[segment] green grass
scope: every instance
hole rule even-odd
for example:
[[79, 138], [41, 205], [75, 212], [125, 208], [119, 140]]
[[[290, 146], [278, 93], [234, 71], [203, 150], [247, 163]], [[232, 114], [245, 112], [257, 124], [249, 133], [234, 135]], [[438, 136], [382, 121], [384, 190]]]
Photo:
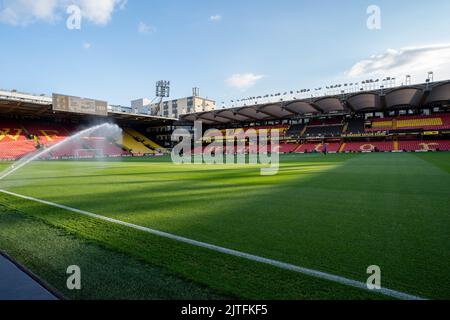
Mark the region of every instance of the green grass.
[[[307, 155], [287, 155], [283, 157], [279, 174], [271, 177], [260, 176], [259, 166], [239, 166], [173, 165], [167, 158], [158, 159], [99, 162], [82, 161], [36, 162], [21, 170], [0, 183], [4, 189], [205, 242], [343, 276], [365, 282], [367, 266], [376, 264], [382, 268], [382, 286], [416, 295], [437, 299], [450, 298], [450, 153], [424, 154]], [[351, 299], [382, 298], [375, 294], [195, 247], [32, 202], [0, 194], [0, 204], [4, 207], [0, 214], [0, 247], [9, 251], [56, 287], [63, 291], [65, 280], [52, 275], [69, 261], [91, 261], [90, 255], [80, 258], [77, 250], [70, 249], [79, 242], [113, 256], [118, 268], [127, 273], [127, 260], [139, 264], [125, 281], [131, 287], [140, 282], [147, 269], [159, 279], [153, 288], [140, 295], [128, 294], [133, 298], [159, 298], [188, 297], [215, 298], [220, 297], [264, 299]], [[21, 240], [21, 224], [5, 238], [4, 231], [10, 229], [2, 220], [11, 215], [20, 222], [46, 225], [38, 245]], [[85, 288], [82, 293], [64, 292], [71, 298], [100, 298], [123, 297], [121, 284], [114, 285], [117, 274], [112, 272], [107, 286], [115, 286], [108, 294], [94, 286]], [[61, 233], [73, 242], [61, 247], [51, 240], [53, 233]], [[175, 283], [172, 290], [162, 291], [160, 283]], [[47, 260], [39, 256], [42, 247], [47, 249]], [[53, 255], [51, 249], [55, 246], [64, 255]], [[94, 275], [100, 267], [90, 269]], [[42, 260], [54, 261], [43, 265]], [[36, 259], [26, 257], [35, 254]]]
[[[224, 298], [209, 289], [171, 275], [159, 268], [152, 267], [138, 260], [108, 249], [101, 245], [84, 239], [76, 234], [36, 219], [24, 216], [13, 210], [0, 207], [0, 248], [8, 248], [9, 254], [20, 258], [21, 262], [52, 285], [56, 286], [61, 293], [74, 299], [209, 299], [219, 299]], [[80, 266], [82, 273], [82, 291], [68, 291], [65, 285], [67, 279], [66, 268], [74, 264]]]

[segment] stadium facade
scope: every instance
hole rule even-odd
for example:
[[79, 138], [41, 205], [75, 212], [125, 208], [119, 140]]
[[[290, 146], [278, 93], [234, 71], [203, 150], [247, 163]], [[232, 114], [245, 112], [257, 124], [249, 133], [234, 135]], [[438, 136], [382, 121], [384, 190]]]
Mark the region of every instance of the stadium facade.
[[[64, 96], [60, 97], [62, 106], [55, 102], [55, 95], [51, 97], [6, 91], [0, 91], [0, 158], [8, 160], [18, 159], [40, 148], [44, 148], [63, 140], [79, 130], [93, 124], [109, 122], [119, 125], [123, 130], [123, 136], [113, 139], [103, 139], [99, 137], [92, 137], [53, 155], [53, 158], [97, 156], [91, 151], [101, 149], [101, 156], [139, 156], [160, 154], [168, 151], [174, 143], [171, 139], [172, 130], [180, 127], [192, 129], [195, 121], [201, 121], [204, 128], [234, 129], [278, 130], [282, 144], [275, 150], [281, 153], [336, 152], [379, 152], [450, 151], [450, 81], [423, 84], [334, 95], [305, 99], [282, 101], [217, 110], [204, 108], [206, 99], [194, 97], [163, 103], [162, 115], [148, 115], [95, 100]], [[237, 149], [224, 143], [223, 152], [236, 153]], [[173, 111], [174, 105], [189, 113], [183, 114]], [[197, 109], [195, 99], [200, 101]]]
[[141, 114], [146, 114], [165, 117], [171, 117], [176, 118], [182, 115], [193, 113], [214, 111], [216, 108], [216, 102], [213, 100], [193, 95], [188, 97], [161, 102], [161, 104], [157, 103], [152, 103], [151, 99], [145, 98], [138, 99], [131, 102], [131, 108], [133, 112]]
[[[280, 134], [282, 143], [278, 151], [282, 153], [329, 152], [359, 152], [444, 151], [450, 151], [450, 81], [428, 82], [423, 84], [365, 91], [295, 100], [266, 103], [185, 115], [180, 117], [181, 123], [186, 124], [201, 120], [206, 129], [210, 128], [227, 129], [232, 128], [278, 130]], [[236, 152], [236, 148], [227, 148], [224, 144], [224, 152]]]

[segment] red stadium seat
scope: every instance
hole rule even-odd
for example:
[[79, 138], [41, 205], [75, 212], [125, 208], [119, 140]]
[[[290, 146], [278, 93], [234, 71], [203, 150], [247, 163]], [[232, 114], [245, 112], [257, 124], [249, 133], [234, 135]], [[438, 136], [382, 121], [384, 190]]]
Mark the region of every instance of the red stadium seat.
[[394, 151], [394, 143], [392, 142], [347, 142], [344, 147], [342, 151], [343, 152], [373, 152], [377, 150], [381, 152]]
[[428, 140], [424, 141], [399, 141], [399, 149], [405, 151], [433, 151], [437, 150], [444, 151], [450, 151], [450, 141], [446, 140]]
[[296, 151], [298, 153], [306, 153], [319, 152], [323, 152], [324, 150], [324, 146], [327, 145], [327, 151], [331, 153], [333, 153], [338, 152], [340, 147], [340, 143], [325, 143], [327, 144], [319, 143], [305, 143], [300, 146]]

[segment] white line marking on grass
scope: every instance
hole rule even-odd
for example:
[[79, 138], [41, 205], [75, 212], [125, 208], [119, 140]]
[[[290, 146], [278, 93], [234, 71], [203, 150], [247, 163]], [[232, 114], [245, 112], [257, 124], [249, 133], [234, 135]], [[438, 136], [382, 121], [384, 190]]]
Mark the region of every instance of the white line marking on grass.
[[283, 269], [334, 282], [361, 289], [375, 293], [379, 293], [389, 297], [404, 300], [424, 300], [424, 298], [385, 288], [373, 291], [368, 289], [366, 283], [327, 273], [290, 264], [250, 254], [198, 241], [187, 238], [125, 222], [96, 214], [43, 200], [38, 199], [18, 194], [0, 189], [0, 193], [35, 202], [62, 209], [97, 219], [113, 223], [128, 227], [158, 236], [166, 238], [180, 242], [226, 254], [269, 265]]

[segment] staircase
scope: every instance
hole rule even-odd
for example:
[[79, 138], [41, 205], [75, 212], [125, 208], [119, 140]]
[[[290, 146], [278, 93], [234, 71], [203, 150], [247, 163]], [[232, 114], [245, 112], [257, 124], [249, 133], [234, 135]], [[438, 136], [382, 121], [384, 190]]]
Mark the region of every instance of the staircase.
[[395, 137], [393, 142], [394, 146], [394, 151], [399, 151], [399, 144], [398, 137]]
[[345, 124], [342, 131], [343, 134], [347, 133], [348, 128], [349, 124], [347, 123], [345, 123]]
[[304, 135], [308, 128], [308, 126], [305, 126], [302, 131], [301, 130], [300, 136], [304, 136]]
[[398, 120], [397, 119], [393, 119], [392, 124], [393, 131], [394, 129], [395, 131], [398, 127]]
[[299, 144], [293, 151], [293, 153], [297, 153], [300, 149], [302, 146], [302, 144]]

